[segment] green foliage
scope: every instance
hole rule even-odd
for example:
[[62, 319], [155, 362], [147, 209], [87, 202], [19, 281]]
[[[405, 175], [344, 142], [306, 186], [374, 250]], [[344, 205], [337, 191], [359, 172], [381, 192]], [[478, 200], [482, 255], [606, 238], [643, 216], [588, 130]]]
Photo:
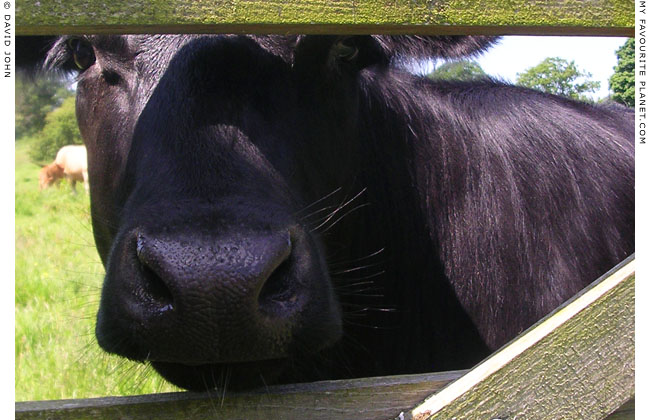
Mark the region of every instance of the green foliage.
[[17, 72], [15, 83], [15, 134], [17, 139], [27, 136], [32, 136], [38, 132], [45, 126], [45, 115], [61, 104], [65, 98], [72, 96], [73, 92], [67, 88], [68, 82], [64, 79], [53, 76], [35, 75], [27, 75], [22, 72]]
[[610, 89], [613, 93], [611, 98], [616, 102], [620, 103], [629, 107], [633, 107], [635, 102], [635, 77], [634, 73], [635, 67], [635, 42], [634, 38], [629, 38], [616, 52], [618, 61], [614, 69], [614, 74], [610, 77], [609, 82]]
[[149, 367], [102, 353], [94, 337], [94, 325], [104, 271], [94, 245], [89, 213], [89, 197], [77, 187], [78, 194], [73, 194], [64, 180], [60, 188], [54, 187], [38, 192], [38, 173], [40, 168], [29, 160], [28, 151], [31, 145], [25, 140], [18, 140], [16, 144], [15, 177], [15, 399], [19, 401], [49, 399], [84, 398], [112, 395], [129, 395], [178, 390], [165, 382]]
[[64, 100], [60, 106], [46, 115], [45, 120], [45, 125], [41, 131], [34, 136], [30, 156], [34, 162], [41, 164], [49, 163], [54, 160], [57, 152], [61, 147], [70, 144], [82, 144], [81, 136], [78, 127], [75, 114], [75, 97], [69, 97]]
[[486, 74], [477, 62], [466, 60], [456, 60], [447, 62], [434, 69], [435, 70], [426, 76], [434, 80], [472, 80], [487, 77]]
[[[570, 61], [557, 57], [548, 57], [539, 64], [517, 74], [516, 84], [542, 91], [547, 93], [559, 95], [581, 100], [590, 100], [584, 93], [595, 92], [600, 86], [600, 82], [588, 80], [592, 75], [587, 72], [583, 72], [578, 69], [574, 61]], [[584, 80], [582, 83], [579, 82], [580, 78]]]
[[611, 94], [607, 96], [599, 99], [597, 101], [598, 104], [606, 105], [607, 104], [614, 102], [612, 98], [612, 96]]

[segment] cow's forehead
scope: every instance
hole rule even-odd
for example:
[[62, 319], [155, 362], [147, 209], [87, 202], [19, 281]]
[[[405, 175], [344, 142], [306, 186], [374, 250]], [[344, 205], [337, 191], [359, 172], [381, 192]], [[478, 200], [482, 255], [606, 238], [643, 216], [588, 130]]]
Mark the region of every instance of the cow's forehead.
[[93, 40], [93, 44], [100, 48], [117, 48], [122, 44], [126, 45], [140, 75], [145, 75], [157, 81], [162, 75], [175, 55], [184, 47], [201, 38], [227, 38], [244, 36], [253, 40], [264, 50], [269, 53], [278, 56], [287, 62], [292, 61], [293, 49], [299, 37], [293, 36], [279, 36], [271, 35], [265, 36], [220, 34], [204, 35], [199, 34], [183, 35], [157, 34], [159, 35], [136, 35], [114, 36], [112, 40], [103, 40], [99, 38]]
[[135, 67], [141, 75], [145, 75], [155, 80], [159, 79], [164, 72], [173, 57], [183, 45], [187, 44], [193, 37], [185, 35], [130, 35], [124, 37], [134, 60]]
[[129, 35], [120, 37], [127, 42], [131, 50], [143, 54], [143, 58], [158, 60], [157, 59], [171, 56], [181, 48], [192, 41], [201, 38], [230, 38], [243, 36], [253, 40], [264, 50], [272, 54], [277, 55], [288, 61], [297, 42], [300, 37], [296, 36], [262, 35], [239, 35], [225, 34], [199, 35], [195, 34], [189, 35], [178, 35], [161, 34], [157, 35]]

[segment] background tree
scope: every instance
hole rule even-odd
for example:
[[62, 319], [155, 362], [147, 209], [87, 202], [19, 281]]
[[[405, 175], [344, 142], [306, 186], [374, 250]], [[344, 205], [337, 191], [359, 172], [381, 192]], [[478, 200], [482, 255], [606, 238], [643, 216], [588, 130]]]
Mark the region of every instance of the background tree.
[[634, 38], [629, 38], [616, 52], [618, 61], [614, 69], [614, 73], [609, 80], [609, 85], [610, 89], [613, 93], [611, 96], [614, 101], [630, 107], [634, 107], [635, 99], [634, 85], [635, 79], [634, 73], [635, 65], [635, 42]]
[[435, 69], [429, 74], [426, 76], [435, 80], [472, 80], [487, 77], [486, 74], [477, 62], [468, 60], [457, 60], [446, 62]]
[[61, 105], [64, 99], [73, 95], [73, 92], [66, 87], [70, 83], [63, 78], [54, 76], [36, 75], [28, 75], [22, 72], [17, 72], [15, 84], [16, 85], [15, 106], [15, 134], [17, 140], [26, 136], [30, 136], [35, 134], [43, 128], [45, 124], [45, 116], [55, 108]]
[[78, 127], [75, 114], [75, 98], [71, 96], [64, 100], [61, 106], [48, 113], [45, 118], [45, 124], [42, 130], [34, 136], [30, 153], [30, 157], [34, 162], [42, 165], [50, 163], [54, 160], [57, 152], [62, 146], [70, 144], [82, 144], [81, 136]]
[[[588, 80], [592, 75], [588, 72], [583, 72], [578, 69], [574, 61], [570, 61], [557, 57], [548, 57], [539, 64], [517, 74], [516, 84], [542, 91], [548, 93], [555, 94], [582, 100], [591, 100], [585, 93], [594, 92], [600, 87], [600, 82]], [[584, 82], [580, 83], [581, 78]]]

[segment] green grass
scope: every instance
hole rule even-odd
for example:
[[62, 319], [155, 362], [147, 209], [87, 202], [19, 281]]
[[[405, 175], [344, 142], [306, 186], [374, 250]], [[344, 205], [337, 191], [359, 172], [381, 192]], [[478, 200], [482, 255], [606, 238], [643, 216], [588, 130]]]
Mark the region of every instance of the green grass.
[[92, 397], [112, 395], [127, 395], [178, 390], [157, 376], [151, 368], [102, 353], [94, 339], [94, 325], [104, 271], [94, 246], [89, 210], [89, 199], [82, 186], [77, 184], [78, 195], [73, 195], [67, 183], [42, 191], [38, 190], [38, 167], [28, 159], [29, 143], [21, 141], [16, 143], [15, 202], [15, 363], [15, 397], [17, 401]]

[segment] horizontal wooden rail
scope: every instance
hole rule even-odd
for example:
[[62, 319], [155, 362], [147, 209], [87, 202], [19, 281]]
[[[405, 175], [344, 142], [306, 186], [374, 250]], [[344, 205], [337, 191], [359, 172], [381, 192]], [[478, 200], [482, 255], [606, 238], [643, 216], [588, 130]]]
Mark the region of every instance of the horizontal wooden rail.
[[174, 393], [137, 396], [72, 400], [24, 402], [16, 403], [16, 419], [151, 419], [303, 419], [438, 419], [531, 419], [536, 418], [569, 419], [601, 419], [622, 420], [634, 417], [634, 346], [634, 258], [630, 257], [495, 354], [469, 372], [459, 371], [442, 373], [335, 381], [269, 387], [258, 392], [225, 394]]
[[[22, 402], [16, 403], [16, 420], [45, 419], [68, 420], [116, 419], [125, 420], [192, 420], [196, 419], [261, 420], [303, 420], [381, 420], [404, 419], [404, 413], [431, 393], [460, 377], [465, 371], [442, 373], [324, 382], [286, 386], [274, 386], [263, 392], [219, 395], [203, 393], [171, 393], [144, 395], [128, 397], [108, 397], [87, 399]], [[634, 420], [634, 400], [630, 400], [609, 416], [605, 420]]]
[[484, 34], [608, 35], [621, 36], [634, 36], [634, 2], [630, 0], [494, 0], [490, 1], [462, 0], [395, 0], [387, 1], [365, 0], [212, 0], [160, 0], [154, 1], [132, 0], [97, 1], [85, 0], [24, 0], [16, 3], [17, 35], [46, 35], [68, 33], [339, 33], [347, 34], [356, 33]]
[[318, 382], [314, 383], [280, 386], [273, 386], [259, 392], [220, 395], [215, 393], [168, 393], [126, 397], [100, 398], [76, 400], [42, 401], [16, 403], [16, 419], [59, 419], [63, 420], [78, 419], [155, 419], [159, 420], [176, 419], [190, 420], [195, 419], [311, 419], [315, 420], [335, 419], [339, 420], [356, 419], [391, 419], [416, 405], [432, 392], [463, 375], [464, 371], [433, 374]]

